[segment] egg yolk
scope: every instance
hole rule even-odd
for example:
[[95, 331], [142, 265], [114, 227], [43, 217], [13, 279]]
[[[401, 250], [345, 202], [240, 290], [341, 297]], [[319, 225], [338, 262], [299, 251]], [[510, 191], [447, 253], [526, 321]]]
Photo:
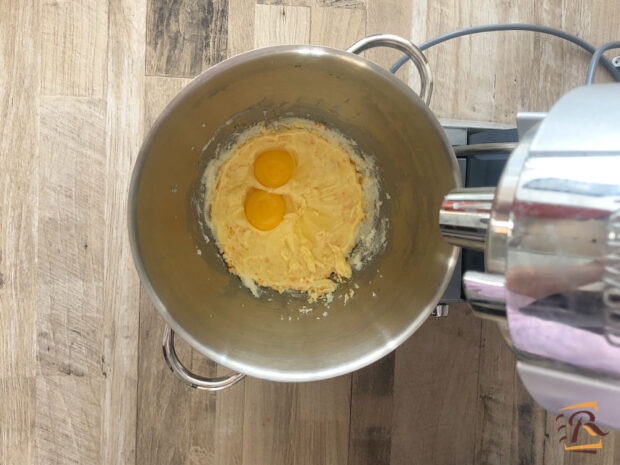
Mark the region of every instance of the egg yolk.
[[254, 189], [247, 194], [244, 207], [246, 217], [250, 224], [256, 228], [263, 231], [271, 230], [280, 224], [285, 214], [285, 205], [283, 197], [280, 195], [267, 192], [262, 190]]
[[294, 161], [291, 155], [287, 152], [283, 150], [273, 150], [264, 152], [257, 157], [254, 163], [254, 177], [263, 185], [272, 188], [277, 188], [287, 183], [291, 177], [294, 167]]

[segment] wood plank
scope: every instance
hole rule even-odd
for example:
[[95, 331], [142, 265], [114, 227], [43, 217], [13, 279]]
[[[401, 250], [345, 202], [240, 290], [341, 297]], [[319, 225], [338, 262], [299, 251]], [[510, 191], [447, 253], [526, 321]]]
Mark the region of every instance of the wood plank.
[[[567, 14], [564, 10], [560, 16], [562, 28], [597, 46], [610, 41], [618, 39], [618, 27], [609, 28], [609, 22], [604, 18], [620, 14], [620, 8], [616, 2], [604, 2], [600, 5], [593, 5], [589, 2], [582, 0], [571, 2], [571, 13]], [[562, 57], [561, 62], [564, 75], [561, 85], [551, 91], [555, 94], [556, 99], [572, 88], [584, 84], [591, 55], [572, 44], [562, 41]], [[610, 81], [609, 75], [600, 65], [595, 76], [599, 82]]]
[[255, 18], [256, 14], [255, 10], [256, 0], [228, 0], [228, 55], [229, 57], [254, 49], [254, 44]]
[[[431, 108], [441, 116], [477, 120], [481, 119], [480, 114], [485, 112], [490, 115], [494, 107], [494, 82], [496, 66], [497, 33], [489, 33], [481, 35], [469, 36], [448, 41], [425, 52], [433, 70], [434, 84], [434, 95], [431, 102]], [[500, 16], [508, 9], [492, 2], [483, 0], [477, 3], [471, 1], [461, 8], [454, 8], [446, 3], [437, 2], [432, 4], [414, 3], [412, 41], [418, 44], [426, 40], [451, 30], [476, 24], [483, 24], [507, 21]], [[413, 69], [409, 83], [417, 89], [417, 74]], [[467, 79], [467, 86], [454, 84]], [[462, 67], [468, 68], [466, 74], [461, 76]]]
[[544, 448], [543, 452], [544, 456], [543, 464], [563, 465], [566, 453], [563, 449], [559, 440], [561, 436], [557, 430], [559, 423], [555, 421], [556, 415], [546, 412], [545, 430], [543, 436]]
[[317, 0], [317, 6], [330, 7], [342, 8], [355, 9], [366, 9], [366, 0]]
[[[190, 393], [192, 389], [177, 379], [164, 362], [161, 351], [162, 332], [165, 324], [144, 292], [140, 294], [140, 331], [137, 405], [136, 458], [136, 465], [157, 464], [161, 463], [179, 465], [188, 463], [190, 426]], [[186, 364], [190, 354], [190, 348], [178, 338], [175, 342], [179, 358]]]
[[[207, 463], [218, 464], [235, 458], [229, 457], [216, 457], [216, 450], [215, 438], [218, 433], [216, 426], [217, 409], [222, 401], [217, 392], [208, 392], [185, 388], [189, 391], [189, 419], [190, 423], [189, 440], [189, 463], [199, 465]], [[189, 360], [192, 372], [211, 378], [217, 376], [217, 364], [192, 349]], [[242, 448], [242, 438], [235, 444]]]
[[38, 376], [36, 384], [37, 414], [36, 425], [36, 456], [39, 463], [88, 464], [100, 464], [100, 434], [101, 382], [77, 371], [63, 376]]
[[257, 464], [289, 464], [293, 463], [301, 465], [330, 464], [336, 465], [347, 463], [350, 396], [350, 376], [344, 376], [335, 379], [310, 383], [277, 383], [250, 378], [245, 380], [245, 393], [242, 465]]
[[330, 7], [344, 8], [355, 9], [366, 9], [366, 0], [317, 0], [317, 6]]
[[36, 349], [35, 345], [37, 268], [36, 264], [37, 242], [37, 222], [38, 150], [37, 137], [39, 126], [38, 108], [40, 93], [40, 52], [41, 46], [39, 1], [10, 1], [4, 2], [0, 19], [0, 58], [3, 80], [0, 90], [0, 185], [0, 304], [0, 401], [0, 463], [10, 465], [34, 464]]
[[171, 100], [192, 80], [185, 78], [157, 77], [145, 77], [144, 104], [144, 138], [160, 114]]
[[[412, 5], [417, 2], [398, 0], [367, 0], [367, 26], [366, 31], [368, 35], [389, 33], [399, 35], [405, 38], [410, 38], [412, 22]], [[394, 50], [383, 48], [377, 48], [365, 52], [365, 56], [380, 65], [389, 68], [402, 54]], [[398, 73], [398, 77], [407, 82], [412, 72], [408, 65], [404, 70]]]
[[144, 130], [143, 109], [145, 62], [145, 32], [146, 0], [112, 0], [109, 5], [109, 17], [107, 90], [105, 192], [105, 227], [101, 235], [104, 245], [103, 306], [106, 310], [103, 323], [104, 345], [105, 394], [102, 410], [102, 462], [108, 465], [132, 465], [136, 458], [136, 437], [138, 350], [139, 331], [138, 326], [139, 282], [131, 256], [126, 227], [127, 223], [126, 211], [129, 182], [135, 158], [139, 150]]
[[37, 351], [38, 373], [44, 376], [71, 375], [101, 375], [102, 318], [103, 244], [99, 239], [103, 223], [103, 201], [105, 186], [102, 182], [105, 170], [105, 102], [101, 100], [66, 97], [44, 97], [41, 102], [41, 116], [39, 170], [41, 178], [39, 188], [39, 218], [38, 289]]
[[349, 9], [329, 7], [312, 7], [311, 26], [311, 43], [317, 45], [323, 45], [341, 49], [345, 49], [365, 36], [366, 24], [366, 11], [362, 9]]
[[[190, 394], [192, 389], [180, 382], [168, 368], [163, 359], [161, 351], [162, 336], [165, 323], [150, 301], [145, 291], [141, 288], [140, 297], [140, 314], [137, 395], [138, 419], [136, 437], [137, 445], [136, 464], [151, 464], [158, 463], [187, 464], [189, 454], [190, 416]], [[166, 105], [191, 80], [184, 78], [156, 77], [147, 77], [145, 81], [144, 100], [144, 121], [145, 135]], [[189, 366], [191, 349], [178, 337], [175, 342], [180, 359]]]
[[[554, 72], [547, 77], [557, 79], [555, 87], [547, 86], [543, 81], [547, 76], [543, 76], [543, 63], [550, 58], [544, 50], [560, 40], [530, 32], [504, 32], [493, 34], [497, 37], [488, 40], [494, 40], [497, 44], [497, 54], [494, 60], [496, 71], [495, 95], [500, 97], [495, 103], [494, 114], [505, 115], [506, 119], [514, 121], [517, 111], [547, 111], [561, 94], [557, 93], [562, 86], [563, 79], [555, 73], [563, 72], [565, 55], [561, 63], [554, 64]], [[544, 23], [554, 27], [561, 27], [559, 21], [562, 16], [543, 15], [546, 9], [536, 8], [534, 2], [526, 2], [518, 6], [515, 10], [510, 9], [502, 11], [503, 22], [514, 22], [516, 18], [523, 18], [526, 23]], [[480, 74], [481, 66], [476, 65], [476, 72]], [[477, 96], [477, 101], [481, 100], [483, 96]], [[506, 54], [513, 55], [510, 60]], [[478, 42], [486, 38], [477, 38]], [[488, 114], [488, 109], [481, 114]], [[543, 43], [548, 45], [543, 48]]]
[[[583, 84], [590, 55], [578, 47], [558, 38], [531, 32], [493, 32], [455, 39], [436, 46], [426, 52], [435, 76], [435, 89], [431, 107], [439, 117], [484, 120], [514, 123], [516, 111], [545, 111], [570, 89]], [[513, 5], [486, 0], [461, 2], [458, 9], [449, 0], [441, 0], [436, 2], [413, 2], [413, 16], [412, 41], [418, 43], [452, 30], [477, 24], [524, 22], [549, 25], [577, 35], [594, 44], [599, 44], [613, 39], [615, 31], [606, 19], [620, 15], [619, 2], [598, 2], [595, 6], [584, 0], [572, 3], [569, 9], [564, 3], [554, 0], [539, 2], [529, 0]], [[601, 80], [610, 80], [602, 70], [599, 76]], [[372, 15], [369, 8], [369, 26]]]
[[42, 463], [96, 464], [100, 460], [101, 412], [104, 378], [101, 362], [103, 343], [102, 325], [104, 312], [102, 295], [104, 252], [100, 234], [104, 226], [103, 206], [105, 186], [102, 182], [105, 172], [105, 101], [71, 97], [44, 97], [41, 102], [39, 188], [38, 283], [37, 354], [38, 375], [36, 386], [37, 412], [36, 416], [37, 456]]
[[[520, 108], [524, 109], [530, 106], [531, 102], [544, 111], [549, 110], [561, 95], [558, 91], [566, 88], [566, 79], [568, 75], [566, 71], [567, 59], [575, 52], [586, 55], [586, 51], [580, 51], [576, 46], [558, 38], [526, 32], [535, 42], [539, 57], [535, 58], [538, 73], [530, 87], [528, 99], [521, 104]], [[563, 13], [561, 3], [554, 0], [545, 0], [538, 10], [535, 20], [536, 24], [542, 24], [560, 29], [565, 29], [562, 23]], [[503, 113], [514, 119], [514, 109], [517, 104], [506, 99], [501, 106], [494, 110]], [[506, 94], [515, 95], [514, 86], [514, 75], [512, 89], [506, 89]], [[506, 34], [502, 39], [509, 40], [510, 36]], [[528, 83], [522, 83], [518, 81], [519, 87]], [[571, 49], [573, 52], [565, 53]], [[512, 37], [522, 37], [513, 35]]]
[[193, 77], [210, 66], [224, 59], [227, 53], [228, 0], [149, 0], [147, 13], [146, 44], [146, 75], [154, 75], [184, 77]]
[[36, 464], [34, 449], [35, 429], [35, 376], [15, 376], [9, 377], [3, 373], [0, 377], [0, 391], [3, 400], [8, 399], [0, 403], [0, 463], [8, 465]]
[[[214, 456], [212, 462], [215, 465], [243, 465], [244, 421], [245, 381], [242, 381], [223, 391], [218, 392], [216, 405], [215, 418]], [[218, 366], [217, 371], [217, 376], [222, 376], [230, 372], [230, 370], [222, 366]]]
[[266, 464], [275, 465], [288, 465], [294, 462], [294, 446], [295, 428], [297, 427], [296, 412], [297, 393], [299, 385], [290, 383], [277, 383], [250, 378], [246, 378], [245, 383], [244, 426], [242, 465], [262, 465]]
[[375, 363], [352, 374], [351, 393], [351, 412], [348, 465], [372, 465], [389, 464], [391, 456], [394, 392], [395, 354], [394, 351]]
[[[480, 347], [480, 360], [478, 370], [478, 397], [475, 409], [477, 418], [476, 423], [477, 438], [474, 463], [492, 463], [505, 464], [512, 463], [512, 455], [517, 452], [513, 445], [513, 440], [519, 440], [518, 431], [514, 435], [517, 422], [515, 401], [517, 396], [516, 387], [518, 376], [515, 370], [515, 362], [514, 357], [506, 347], [498, 332], [497, 326], [493, 322], [481, 321], [482, 329]], [[527, 447], [535, 448], [537, 444], [532, 444]]]
[[[192, 389], [175, 377], [167, 367], [161, 355], [161, 339], [164, 322], [143, 292], [141, 296], [140, 355], [140, 369], [138, 390], [138, 464], [166, 463], [173, 464], [242, 464], [244, 383], [239, 383], [224, 391], [215, 393]], [[179, 357], [191, 370], [205, 376], [223, 375], [230, 371], [196, 354], [182, 339], [176, 338], [175, 343]]]
[[[232, 387], [220, 392], [210, 392], [192, 389], [185, 385], [175, 380], [185, 390], [177, 398], [187, 398], [189, 415], [188, 421], [187, 458], [186, 463], [199, 465], [206, 464], [222, 465], [227, 464], [240, 464], [242, 463], [245, 384], [241, 382]], [[230, 372], [228, 368], [222, 367], [186, 346], [187, 355], [185, 359], [193, 372], [208, 377], [222, 376]], [[168, 428], [162, 428], [163, 434], [168, 434]]]
[[39, 116], [38, 109], [40, 90], [37, 74], [39, 67], [39, 57], [35, 52], [40, 44], [37, 2], [24, 3], [17, 1], [7, 7], [7, 14], [0, 15], [0, 31], [2, 31], [1, 52], [5, 82], [16, 84], [0, 86], [0, 158], [2, 169], [0, 173], [0, 191], [2, 198], [0, 209], [0, 303], [2, 307], [0, 314], [0, 376], [8, 378], [34, 375], [36, 370], [34, 337], [36, 312], [36, 287], [37, 283], [36, 264], [37, 236], [37, 205], [38, 169], [37, 158], [38, 152], [37, 135], [39, 127]]
[[[564, 27], [572, 28], [570, 21], [580, 21], [579, 15], [582, 11], [586, 10], [582, 21], [587, 21], [589, 31], [588, 36], [591, 43], [598, 45], [614, 40], [618, 40], [618, 23], [611, 18], [617, 18], [620, 13], [620, 4], [616, 1], [609, 1], [597, 2], [593, 4], [583, 0], [577, 2], [578, 8], [573, 14], [564, 14], [562, 17]], [[577, 59], [573, 60], [578, 64], [579, 74], [575, 73], [573, 77], [580, 84], [585, 81], [584, 65], [590, 61], [589, 55], [579, 50], [572, 50], [574, 54], [583, 57], [579, 60]], [[600, 64], [596, 74], [595, 82], [613, 82], [613, 80]], [[618, 49], [607, 51], [606, 56], [610, 59], [620, 55]]]
[[336, 465], [347, 463], [351, 376], [344, 376], [335, 379], [310, 383], [277, 383], [250, 378], [245, 380], [245, 393], [242, 465], [258, 464], [287, 465], [293, 463], [301, 465], [330, 464]]
[[[508, 463], [544, 464], [546, 459], [544, 453], [544, 446], [547, 412], [534, 401], [521, 382], [518, 375], [516, 375], [515, 384], [515, 393], [513, 403], [513, 438], [511, 442], [512, 458]], [[511, 352], [513, 358], [513, 362], [509, 368], [516, 372], [516, 360]], [[502, 350], [510, 352], [504, 341], [499, 335], [500, 342], [504, 345]], [[498, 333], [497, 328], [493, 328], [496, 334]], [[483, 327], [483, 335], [485, 330]]]
[[307, 7], [314, 6], [317, 0], [256, 0], [256, 5], [265, 5], [284, 6]]
[[42, 29], [41, 82], [43, 95], [80, 96], [102, 98], [105, 92], [106, 72], [106, 56], [108, 25], [108, 3], [96, 0], [77, 2], [65, 0], [44, 0], [41, 7]]
[[[482, 73], [492, 77], [493, 81], [480, 81], [480, 92], [456, 96], [450, 105], [454, 108], [459, 105], [459, 101], [465, 99], [468, 103], [461, 109], [475, 119], [488, 119], [515, 124], [516, 110], [529, 105], [528, 111], [534, 111], [534, 103], [540, 99], [540, 95], [554, 88], [539, 84], [544, 78], [561, 79], [556, 73], [563, 73], [562, 64], [553, 62], [554, 40], [531, 32], [519, 31], [507, 31], [478, 34], [470, 39], [471, 48], [477, 47], [481, 43], [487, 43], [488, 52], [486, 56], [477, 55], [475, 65], [472, 58], [462, 64], [470, 69], [474, 79], [479, 80]], [[562, 18], [554, 13], [552, 5], [546, 5], [541, 11], [530, 3], [523, 3], [514, 13], [509, 9], [498, 9], [495, 14], [500, 22], [515, 22], [517, 18], [529, 23], [541, 23], [554, 27], [559, 27], [558, 21]], [[549, 59], [552, 65], [551, 74], [543, 76], [542, 67]], [[527, 75], [519, 71], [524, 62], [528, 63]], [[437, 99], [437, 105], [449, 101], [450, 97]], [[463, 56], [462, 52], [453, 47], [450, 53], [458, 53]], [[442, 54], [441, 50], [436, 50], [437, 55]], [[541, 38], [545, 46], [541, 47]]]
[[448, 318], [429, 318], [419, 330], [396, 351], [394, 391], [394, 416], [391, 459], [393, 464], [425, 463], [440, 464], [450, 463], [467, 464], [486, 463], [474, 461], [474, 448], [476, 440], [476, 408], [480, 347], [480, 320], [473, 316], [466, 305], [452, 304]]
[[309, 6], [330, 7], [350, 9], [365, 9], [366, 5], [366, 0], [259, 0], [255, 3], [269, 5], [301, 6]]
[[298, 386], [295, 410], [295, 448], [294, 455], [296, 464], [321, 465], [335, 465], [346, 464], [348, 459], [349, 428], [351, 397], [351, 376], [347, 375], [336, 378], [319, 382], [301, 383]]
[[255, 30], [255, 48], [277, 45], [290, 44], [302, 44], [309, 43], [310, 39], [310, 33], [311, 11], [308, 7], [256, 5]]
[[210, 0], [207, 2], [206, 17], [206, 33], [204, 42], [203, 63], [202, 68], [203, 70], [221, 61], [227, 57], [228, 43], [227, 45], [228, 22], [228, 0]]
[[546, 420], [545, 411], [534, 402], [522, 386], [515, 368], [516, 359], [503, 339], [495, 323], [482, 320], [482, 333], [480, 349], [479, 380], [476, 429], [478, 433], [474, 463], [496, 463], [500, 464], [521, 463], [541, 464], [544, 459], [544, 435]]

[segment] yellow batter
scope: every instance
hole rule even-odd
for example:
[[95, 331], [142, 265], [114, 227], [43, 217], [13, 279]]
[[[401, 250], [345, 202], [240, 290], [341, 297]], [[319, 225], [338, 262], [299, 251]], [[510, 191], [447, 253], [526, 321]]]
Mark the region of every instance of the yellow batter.
[[237, 275], [247, 284], [256, 283], [279, 291], [296, 290], [307, 292], [312, 300], [335, 290], [338, 279], [351, 277], [352, 270], [346, 258], [355, 245], [358, 228], [365, 216], [364, 193], [355, 164], [341, 145], [331, 142], [311, 128], [298, 126], [264, 130], [235, 148], [228, 159], [220, 166], [214, 194], [207, 196], [205, 210], [210, 213], [210, 223], [223, 256], [231, 272]]

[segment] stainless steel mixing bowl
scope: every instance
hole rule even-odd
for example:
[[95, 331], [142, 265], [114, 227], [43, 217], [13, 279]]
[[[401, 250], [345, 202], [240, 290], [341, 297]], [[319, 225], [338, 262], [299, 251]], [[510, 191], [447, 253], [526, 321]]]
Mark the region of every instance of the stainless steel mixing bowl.
[[[430, 99], [430, 73], [424, 57], [409, 41], [395, 36], [382, 35], [364, 39], [347, 51], [308, 45], [269, 47], [239, 55], [214, 66], [193, 80], [166, 108], [145, 140], [134, 170], [129, 197], [129, 232], [134, 258], [143, 286], [168, 325], [200, 353], [242, 374], [211, 380], [190, 374], [175, 357], [172, 330], [167, 330], [163, 348], [168, 362], [184, 380], [198, 388], [218, 389], [229, 385], [246, 375], [278, 381], [309, 381], [338, 376], [363, 367], [394, 350], [426, 320], [442, 294], [455, 266], [457, 249], [445, 243], [439, 231], [438, 214], [443, 197], [460, 184], [456, 160], [445, 133], [423, 99], [389, 72], [354, 53], [381, 44], [409, 53], [422, 75], [424, 99]], [[200, 182], [206, 161], [213, 156], [214, 147], [244, 125], [289, 115], [301, 116], [326, 123], [356, 141], [362, 151], [376, 158], [383, 195], [382, 215], [390, 218], [386, 249], [369, 264], [339, 288], [329, 309], [318, 303], [309, 315], [298, 311], [306, 301], [272, 293], [256, 299], [226, 268], [212, 240], [206, 243], [199, 224]], [[351, 289], [356, 293], [345, 305], [343, 295]], [[215, 136], [215, 141], [203, 152], [204, 143]]]

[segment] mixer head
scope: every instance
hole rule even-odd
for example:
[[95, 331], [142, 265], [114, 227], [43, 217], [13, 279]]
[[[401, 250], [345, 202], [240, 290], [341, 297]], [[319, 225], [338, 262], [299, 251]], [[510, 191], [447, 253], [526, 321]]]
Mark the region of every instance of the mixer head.
[[527, 113], [517, 115], [520, 143], [511, 155], [497, 188], [463, 189], [453, 191], [445, 197], [440, 214], [441, 232], [449, 243], [485, 252], [486, 273], [468, 272], [462, 278], [466, 296], [476, 315], [496, 321], [518, 358], [517, 369], [530, 394], [546, 409], [557, 412], [566, 406], [596, 400], [600, 408], [597, 417], [598, 423], [620, 430], [620, 84], [600, 84], [578, 88], [563, 96], [548, 113]]

